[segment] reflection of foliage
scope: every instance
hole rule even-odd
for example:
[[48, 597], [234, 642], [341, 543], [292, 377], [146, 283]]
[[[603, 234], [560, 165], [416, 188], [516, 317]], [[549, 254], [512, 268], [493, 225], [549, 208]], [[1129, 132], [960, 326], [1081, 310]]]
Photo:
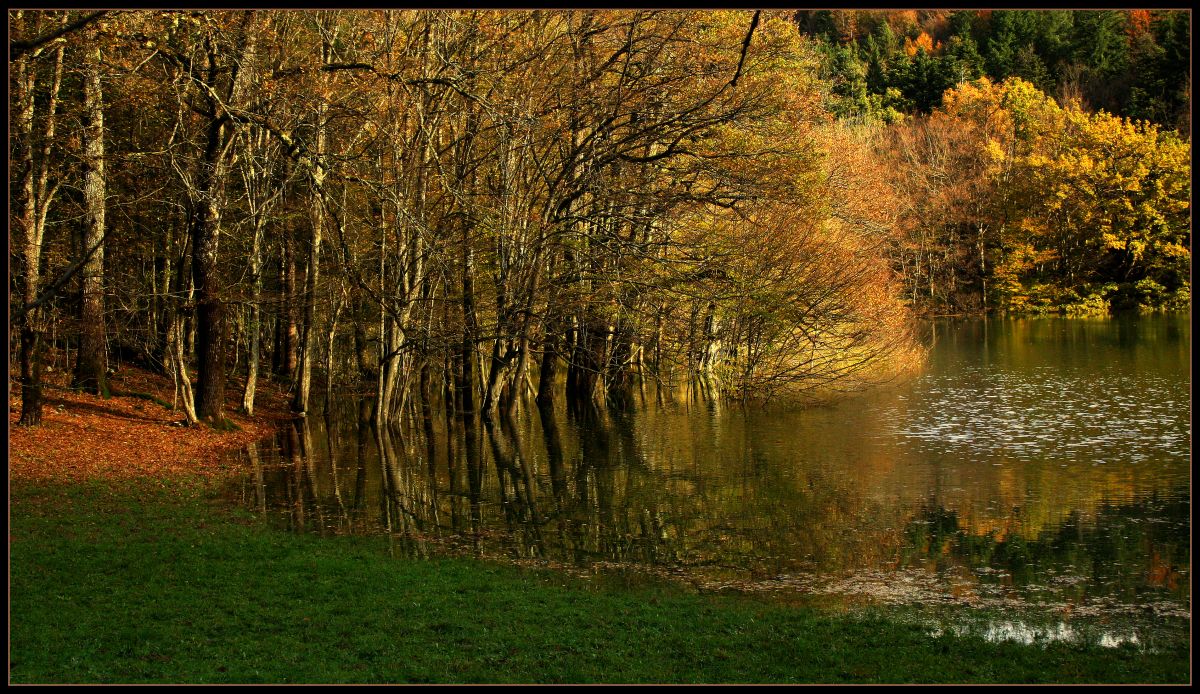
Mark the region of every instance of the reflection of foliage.
[[1189, 506], [1182, 491], [1165, 501], [1156, 497], [1124, 504], [1103, 504], [1090, 520], [1075, 509], [1058, 527], [1044, 530], [1032, 538], [1016, 531], [1003, 534], [996, 531], [975, 534], [961, 524], [957, 513], [932, 500], [923, 506], [905, 528], [901, 564], [914, 567], [926, 562], [943, 571], [957, 565], [976, 572], [982, 581], [999, 580], [1005, 584], [1052, 589], [1066, 598], [1079, 599], [1111, 594], [1132, 601], [1152, 591], [1163, 590], [1175, 596], [1187, 597], [1185, 577], [1190, 567], [1189, 532]]

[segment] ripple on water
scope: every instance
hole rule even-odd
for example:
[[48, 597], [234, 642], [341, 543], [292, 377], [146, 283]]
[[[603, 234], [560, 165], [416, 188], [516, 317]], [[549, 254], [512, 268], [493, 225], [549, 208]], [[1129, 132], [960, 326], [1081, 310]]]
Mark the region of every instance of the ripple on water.
[[941, 626], [934, 627], [928, 632], [931, 637], [940, 637], [948, 631], [958, 636], [978, 636], [990, 642], [1014, 642], [1026, 645], [1047, 645], [1054, 642], [1062, 642], [1076, 644], [1090, 643], [1106, 648], [1114, 648], [1127, 644], [1139, 647], [1142, 642], [1137, 632], [1132, 630], [1119, 631], [1082, 629], [1065, 622], [1042, 625], [1033, 625], [1020, 621], [1001, 620], [980, 625], [970, 624], [952, 625], [948, 629]]
[[1190, 396], [1187, 383], [1143, 373], [1135, 381], [1123, 374], [1104, 369], [1084, 375], [1045, 369], [1018, 374], [970, 366], [955, 374], [935, 373], [919, 379], [904, 404], [904, 416], [884, 416], [884, 421], [901, 422], [892, 431], [923, 449], [947, 452], [1052, 459], [1100, 458], [1107, 463], [1135, 463], [1154, 457], [1186, 461], [1190, 452]]

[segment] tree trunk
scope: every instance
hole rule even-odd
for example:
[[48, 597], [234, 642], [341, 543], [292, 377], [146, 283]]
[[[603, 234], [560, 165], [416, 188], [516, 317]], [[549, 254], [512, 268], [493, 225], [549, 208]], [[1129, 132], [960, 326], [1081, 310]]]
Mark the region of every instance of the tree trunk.
[[181, 394], [180, 400], [182, 403], [188, 424], [195, 424], [199, 421], [194, 404], [194, 395], [186, 363], [183, 340], [184, 322], [182, 312], [176, 312], [171, 321], [167, 337], [167, 346], [168, 362], [176, 387], [176, 392]]
[[336, 335], [337, 327], [344, 303], [341, 298], [335, 298], [331, 296], [332, 311], [327, 332], [326, 369], [326, 386], [325, 390], [326, 396], [324, 407], [325, 412], [328, 412], [332, 399], [332, 392], [335, 370], [334, 366]]
[[85, 77], [84, 178], [83, 189], [86, 211], [83, 245], [84, 253], [92, 251], [82, 270], [82, 299], [80, 343], [74, 381], [75, 385], [92, 394], [108, 397], [106, 350], [106, 333], [104, 319], [104, 267], [105, 201], [106, 183], [105, 179], [103, 97], [99, 71], [100, 51], [98, 47], [89, 47], [85, 52]]
[[[225, 106], [210, 92], [205, 98], [212, 115], [208, 126], [204, 160], [200, 169], [191, 230], [193, 259], [192, 270], [197, 300], [196, 313], [196, 334], [199, 375], [195, 409], [200, 420], [215, 426], [224, 426], [224, 392], [226, 376], [227, 321], [218, 253], [222, 216], [226, 200], [226, 187], [231, 166], [230, 152], [233, 144], [233, 123], [225, 112]], [[233, 61], [239, 69], [229, 71], [231, 78], [225, 100], [235, 106], [240, 104], [255, 63], [255, 36], [252, 26], [254, 11], [246, 11], [242, 27], [240, 52]], [[211, 84], [228, 66], [219, 65], [216, 52], [211, 43], [207, 52], [206, 76]]]
[[296, 372], [298, 359], [299, 333], [297, 322], [298, 307], [294, 243], [289, 229], [285, 234], [283, 249], [283, 281], [285, 312], [281, 328], [283, 340], [279, 375], [290, 382]]
[[227, 122], [215, 119], [208, 128], [205, 158], [199, 177], [199, 190], [192, 222], [192, 274], [197, 298], [196, 313], [196, 343], [199, 375], [195, 408], [199, 419], [213, 425], [223, 425], [226, 349], [225, 340], [226, 322], [225, 309], [221, 294], [222, 284], [218, 253], [222, 209], [224, 205], [227, 174], [227, 153], [230, 142]]
[[365, 327], [366, 323], [365, 316], [367, 308], [360, 298], [356, 304], [354, 315], [357, 317], [353, 320], [355, 353], [360, 379], [364, 382], [374, 381], [377, 377], [376, 367], [371, 363], [371, 350]]
[[253, 415], [261, 345], [261, 299], [263, 282], [262, 277], [262, 240], [265, 217], [260, 216], [256, 221], [251, 255], [252, 299], [250, 308], [249, 347], [247, 378], [243, 395], [242, 407], [248, 415]]
[[[319, 256], [322, 233], [323, 215], [321, 208], [320, 193], [314, 189], [313, 208], [311, 214], [312, 222], [311, 243], [306, 276], [304, 306], [304, 321], [300, 338], [301, 348], [297, 386], [292, 403], [293, 411], [302, 414], [307, 413], [311, 384], [311, 373], [316, 354], [315, 346], [316, 336], [315, 324], [316, 318], [316, 294], [319, 277]], [[321, 175], [314, 171], [314, 179]], [[317, 182], [314, 187], [321, 185]]]
[[985, 248], [985, 225], [979, 225], [978, 230], [979, 265], [980, 269], [981, 286], [980, 293], [981, 309], [985, 314], [987, 311], [987, 274]]
[[[20, 255], [24, 261], [23, 301], [28, 306], [36, 302], [40, 283], [40, 269], [46, 217], [58, 185], [48, 188], [49, 162], [54, 135], [58, 95], [62, 79], [63, 49], [61, 43], [56, 51], [54, 74], [45, 121], [44, 142], [35, 182], [35, 171], [33, 151], [33, 130], [35, 110], [36, 70], [25, 55], [17, 61], [18, 102], [20, 109], [17, 120], [16, 157], [20, 174], [19, 202], [12, 207], [20, 211], [19, 220], [25, 231], [24, 242]], [[20, 347], [22, 402], [20, 425], [33, 426], [40, 424], [42, 418], [41, 355], [42, 310], [37, 308], [26, 311], [21, 322]]]
[[462, 278], [463, 290], [462, 307], [464, 318], [464, 327], [460, 351], [461, 355], [459, 380], [458, 384], [460, 411], [468, 416], [468, 423], [473, 423], [475, 414], [474, 393], [473, 383], [476, 366], [475, 337], [478, 333], [478, 329], [474, 305], [473, 268], [473, 254], [466, 248], [468, 233], [464, 226], [463, 234], [464, 252]]
[[160, 365], [163, 373], [170, 373], [169, 359], [171, 358], [167, 348], [166, 334], [170, 328], [171, 315], [169, 294], [172, 265], [171, 259], [174, 242], [174, 226], [170, 220], [166, 220], [161, 248], [157, 250], [154, 265], [154, 277], [152, 281], [152, 287], [158, 307], [153, 324], [154, 333], [153, 360]]
[[[311, 241], [306, 281], [305, 304], [305, 318], [302, 339], [303, 343], [298, 384], [292, 404], [292, 410], [303, 415], [307, 412], [311, 385], [311, 372], [315, 357], [315, 318], [316, 298], [319, 275], [319, 260], [325, 214], [323, 185], [325, 173], [321, 166], [325, 149], [326, 131], [324, 120], [326, 108], [322, 100], [318, 105], [316, 113], [316, 135], [314, 149], [316, 164], [310, 171], [312, 184], [310, 213]], [[327, 40], [322, 43], [322, 61], [326, 60], [330, 52], [330, 46]]]
[[548, 331], [543, 340], [538, 389], [536, 399], [537, 406], [544, 408], [552, 408], [554, 400], [554, 383], [558, 357], [552, 334]]
[[[35, 73], [25, 57], [16, 63], [20, 110], [17, 120], [16, 158], [20, 175], [19, 199], [13, 206], [20, 210], [19, 222], [24, 229], [24, 245], [19, 256], [23, 261], [23, 300], [27, 306], [36, 300], [39, 283], [41, 240], [39, 234], [41, 230], [36, 223], [36, 200], [34, 193], [33, 134]], [[41, 367], [37, 331], [40, 309], [27, 311], [21, 322], [20, 335], [20, 356], [22, 405], [20, 425], [33, 426], [41, 423], [42, 408], [40, 374]]]

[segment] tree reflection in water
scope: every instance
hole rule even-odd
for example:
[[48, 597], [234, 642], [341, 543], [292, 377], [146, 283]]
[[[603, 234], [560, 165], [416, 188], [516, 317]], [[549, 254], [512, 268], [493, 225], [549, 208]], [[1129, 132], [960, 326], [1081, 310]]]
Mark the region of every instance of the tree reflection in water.
[[[1106, 601], [1129, 605], [1164, 601], [1185, 605], [1189, 598], [1189, 496], [1169, 475], [1143, 477], [1134, 485], [1115, 485], [1111, 475], [1099, 468], [1086, 477], [1056, 464], [984, 469], [940, 460], [925, 465], [923, 478], [895, 451], [860, 455], [865, 464], [833, 461], [814, 448], [798, 449], [771, 439], [779, 432], [751, 413], [697, 411], [693, 403], [657, 405], [655, 393], [626, 409], [526, 407], [494, 419], [446, 416], [444, 403], [416, 404], [411, 420], [381, 427], [373, 420], [370, 400], [331, 407], [325, 415], [297, 421], [280, 432], [272, 445], [247, 450], [246, 505], [280, 516], [294, 531], [326, 533], [389, 533], [398, 551], [413, 557], [455, 552], [579, 568], [604, 566], [683, 576], [702, 587], [828, 592], [830, 584], [870, 594], [873, 580], [882, 596], [902, 585], [924, 585], [915, 600], [929, 600], [930, 593], [967, 602], [1000, 595], [1053, 604]], [[1048, 493], [1065, 485], [1075, 493]]]

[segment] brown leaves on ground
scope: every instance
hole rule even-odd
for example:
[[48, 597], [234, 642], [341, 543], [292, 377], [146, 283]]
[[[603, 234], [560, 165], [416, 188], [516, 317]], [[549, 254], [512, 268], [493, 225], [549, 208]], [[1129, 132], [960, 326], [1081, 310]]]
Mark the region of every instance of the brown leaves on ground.
[[[20, 415], [20, 384], [12, 384], [10, 391], [9, 432], [10, 480], [25, 482], [79, 482], [91, 480], [124, 480], [194, 474], [209, 476], [225, 474], [233, 467], [232, 452], [269, 435], [281, 421], [290, 417], [283, 394], [270, 384], [260, 381], [253, 418], [237, 411], [242, 393], [241, 383], [230, 383], [226, 389], [226, 415], [239, 429], [219, 432], [206, 425], [186, 426], [182, 408], [173, 411], [147, 399], [124, 395], [104, 398], [53, 387], [44, 388], [43, 424], [33, 427], [16, 426]], [[171, 379], [126, 365], [109, 380], [114, 391], [147, 393], [171, 404], [174, 390]], [[65, 374], [49, 373], [46, 380], [50, 386], [65, 386]]]

